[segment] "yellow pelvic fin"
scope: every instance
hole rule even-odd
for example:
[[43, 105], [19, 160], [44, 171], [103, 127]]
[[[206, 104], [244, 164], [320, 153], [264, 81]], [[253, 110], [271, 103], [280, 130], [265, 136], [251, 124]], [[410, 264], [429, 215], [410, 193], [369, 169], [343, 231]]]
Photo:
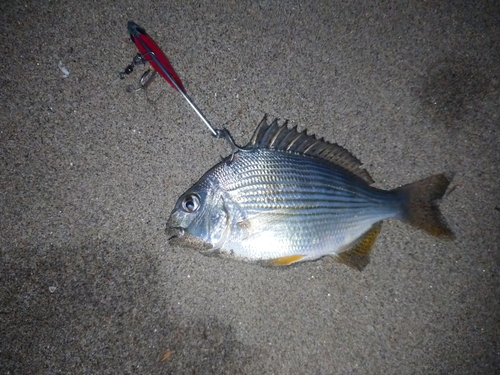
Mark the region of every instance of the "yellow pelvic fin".
[[301, 260], [301, 259], [305, 257], [301, 255], [289, 255], [291, 256], [286, 256], [274, 259], [271, 260], [270, 263], [275, 266], [286, 266]]
[[351, 249], [348, 250], [337, 255], [336, 259], [337, 261], [357, 270], [362, 271], [366, 267], [369, 262], [369, 254], [381, 229], [381, 223], [377, 223], [360, 238]]

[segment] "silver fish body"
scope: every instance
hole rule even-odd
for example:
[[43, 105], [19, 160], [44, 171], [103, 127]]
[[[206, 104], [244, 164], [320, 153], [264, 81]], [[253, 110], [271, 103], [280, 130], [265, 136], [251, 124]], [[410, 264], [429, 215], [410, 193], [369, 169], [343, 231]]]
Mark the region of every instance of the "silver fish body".
[[[412, 221], [408, 212], [411, 208], [413, 185], [389, 191], [381, 190], [370, 186], [371, 179], [364, 169], [359, 168], [359, 161], [338, 145], [333, 145], [284, 126], [279, 126], [276, 121], [269, 126], [264, 118], [250, 143], [212, 168], [192, 187], [180, 197], [167, 223], [167, 231], [173, 243], [193, 246], [244, 260], [266, 262], [277, 265], [285, 265], [300, 261], [313, 260], [328, 255], [336, 256], [338, 260], [361, 270], [367, 264], [369, 251], [380, 229], [380, 221], [390, 218]], [[451, 236], [450, 232], [440, 217], [433, 200], [440, 198], [448, 185], [448, 181], [443, 175], [431, 176], [427, 183], [417, 182], [419, 192], [423, 189], [421, 185], [439, 185], [438, 193], [433, 186], [434, 196], [426, 198], [428, 209], [424, 208], [424, 215], [435, 215], [433, 222], [441, 225], [438, 235]]]

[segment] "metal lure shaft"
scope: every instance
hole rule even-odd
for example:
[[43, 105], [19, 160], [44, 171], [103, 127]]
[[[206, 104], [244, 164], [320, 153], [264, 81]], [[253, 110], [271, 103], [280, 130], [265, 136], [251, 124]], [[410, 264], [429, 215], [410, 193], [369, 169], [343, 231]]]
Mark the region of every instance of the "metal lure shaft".
[[221, 136], [221, 131], [214, 128], [199, 108], [188, 95], [185, 90], [181, 80], [170, 63], [166, 55], [158, 46], [152, 38], [148, 35], [144, 29], [132, 21], [129, 21], [127, 26], [131, 39], [136, 45], [143, 58], [151, 64], [156, 71], [171, 85], [181, 94], [213, 134], [214, 136], [219, 137]]

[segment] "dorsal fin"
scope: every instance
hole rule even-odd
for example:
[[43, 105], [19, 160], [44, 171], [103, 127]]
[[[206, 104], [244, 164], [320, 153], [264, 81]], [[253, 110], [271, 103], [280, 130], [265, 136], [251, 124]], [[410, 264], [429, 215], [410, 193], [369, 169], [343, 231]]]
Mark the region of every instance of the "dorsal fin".
[[306, 130], [298, 132], [296, 126], [290, 129], [287, 127], [288, 121], [286, 121], [281, 125], [278, 124], [278, 119], [274, 119], [272, 123], [267, 124], [267, 114], [259, 124], [250, 141], [244, 148], [247, 149], [270, 149], [279, 150], [297, 153], [307, 156], [316, 157], [335, 164], [354, 174], [370, 184], [374, 182], [368, 172], [363, 168], [361, 168], [361, 162], [347, 150], [340, 145], [327, 142], [323, 138], [319, 139], [313, 135], [308, 135]]

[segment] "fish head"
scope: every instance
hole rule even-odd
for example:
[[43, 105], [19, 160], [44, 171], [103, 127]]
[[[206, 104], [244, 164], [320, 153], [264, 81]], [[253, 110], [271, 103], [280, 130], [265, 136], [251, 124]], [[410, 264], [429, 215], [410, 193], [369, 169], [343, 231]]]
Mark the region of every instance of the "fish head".
[[169, 238], [169, 244], [191, 247], [202, 251], [219, 249], [224, 243], [229, 231], [229, 213], [225, 205], [224, 193], [214, 181], [202, 180], [180, 196], [167, 222], [166, 232]]

